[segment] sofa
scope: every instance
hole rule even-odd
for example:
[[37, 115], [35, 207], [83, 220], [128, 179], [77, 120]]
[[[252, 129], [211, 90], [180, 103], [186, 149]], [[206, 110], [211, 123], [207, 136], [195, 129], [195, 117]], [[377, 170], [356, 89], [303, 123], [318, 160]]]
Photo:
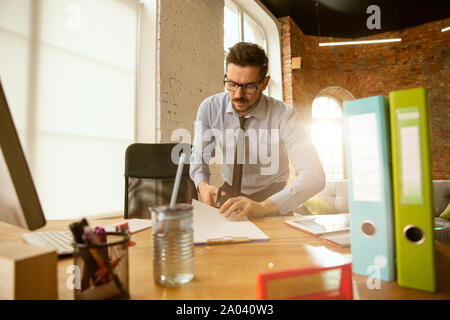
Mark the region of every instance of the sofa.
[[[433, 180], [434, 210], [434, 220], [435, 228], [440, 228], [435, 231], [435, 240], [445, 243], [446, 245], [450, 245], [450, 220], [446, 219], [438, 218], [448, 205], [450, 201], [450, 180]], [[348, 205], [348, 187], [347, 180], [341, 180], [337, 181], [327, 181], [325, 188], [319, 193], [317, 195], [333, 208], [335, 213], [345, 213], [349, 212]], [[301, 206], [295, 210], [296, 214], [303, 215], [308, 215], [312, 213], [308, 211], [306, 204]]]

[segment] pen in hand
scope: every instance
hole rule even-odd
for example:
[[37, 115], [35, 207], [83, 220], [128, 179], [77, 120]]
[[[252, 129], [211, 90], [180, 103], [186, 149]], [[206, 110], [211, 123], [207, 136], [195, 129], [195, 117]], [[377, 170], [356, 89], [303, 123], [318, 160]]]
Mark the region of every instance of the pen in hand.
[[214, 207], [219, 208], [220, 206], [220, 200], [222, 191], [222, 187], [219, 187], [219, 188], [216, 195], [216, 199]]

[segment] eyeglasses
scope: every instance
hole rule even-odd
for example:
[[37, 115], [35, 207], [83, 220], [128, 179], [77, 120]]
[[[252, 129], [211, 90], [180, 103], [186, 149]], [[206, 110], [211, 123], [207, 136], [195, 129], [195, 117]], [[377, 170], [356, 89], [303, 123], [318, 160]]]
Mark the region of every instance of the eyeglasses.
[[262, 81], [258, 83], [254, 83], [240, 84], [226, 79], [226, 74], [224, 77], [224, 85], [227, 90], [232, 92], [236, 92], [237, 91], [239, 87], [241, 87], [243, 91], [249, 94], [255, 94]]

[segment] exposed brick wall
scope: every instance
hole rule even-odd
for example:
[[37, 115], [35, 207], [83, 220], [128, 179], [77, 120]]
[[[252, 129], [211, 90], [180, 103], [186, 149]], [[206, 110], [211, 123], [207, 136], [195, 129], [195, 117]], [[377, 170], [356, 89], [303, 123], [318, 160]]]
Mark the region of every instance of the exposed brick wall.
[[282, 72], [282, 84], [283, 100], [290, 105], [293, 106], [292, 89], [292, 82], [291, 61], [291, 57], [296, 56], [291, 53], [291, 38], [293, 38], [291, 35], [291, 27], [293, 24], [291, 17], [280, 18], [281, 28], [280, 36], [281, 46]]
[[[450, 19], [425, 24], [392, 32], [388, 32], [365, 38], [366, 39], [402, 37], [402, 42], [357, 46], [319, 47], [318, 42], [349, 40], [305, 35], [290, 17], [280, 18], [282, 26], [281, 30], [283, 67], [284, 100], [299, 111], [306, 123], [310, 122], [312, 101], [320, 91], [329, 86], [338, 86], [348, 90], [357, 98], [379, 95], [388, 96], [390, 91], [419, 87], [428, 87], [429, 96], [433, 170], [433, 179], [450, 179], [450, 91], [448, 87], [450, 80], [450, 31], [441, 33], [442, 25], [450, 26]], [[302, 56], [302, 70], [291, 70], [290, 57]]]

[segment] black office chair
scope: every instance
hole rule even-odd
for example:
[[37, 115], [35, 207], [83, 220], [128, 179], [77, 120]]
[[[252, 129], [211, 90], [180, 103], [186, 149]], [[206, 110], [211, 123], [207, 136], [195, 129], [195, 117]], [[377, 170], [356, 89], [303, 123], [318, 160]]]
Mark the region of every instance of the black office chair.
[[[151, 218], [151, 213], [149, 207], [169, 204], [177, 170], [179, 156], [183, 150], [186, 154], [186, 159], [190, 159], [191, 149], [191, 145], [174, 143], [164, 144], [150, 144], [136, 143], [131, 145], [126, 149], [125, 160], [125, 194], [124, 219], [135, 218]], [[189, 164], [184, 164], [183, 171], [176, 203], [192, 203], [192, 199], [198, 199], [197, 191], [193, 182], [189, 176]], [[171, 161], [173, 152], [175, 162]]]

